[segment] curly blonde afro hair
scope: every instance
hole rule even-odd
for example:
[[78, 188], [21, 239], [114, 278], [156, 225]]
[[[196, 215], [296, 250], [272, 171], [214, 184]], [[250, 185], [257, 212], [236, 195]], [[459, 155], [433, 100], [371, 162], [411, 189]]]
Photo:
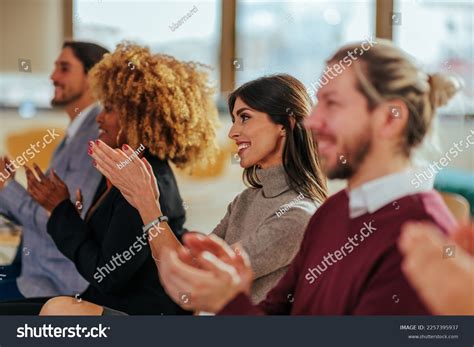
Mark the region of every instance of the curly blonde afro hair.
[[103, 59], [93, 67], [89, 73], [92, 91], [105, 107], [112, 108], [119, 113], [121, 128], [125, 133], [129, 144], [135, 149], [142, 143], [153, 155], [163, 159], [171, 160], [178, 168], [192, 168], [214, 162], [218, 150], [216, 138], [216, 128], [218, 124], [217, 111], [213, 99], [214, 89], [209, 85], [207, 72], [203, 70], [206, 66], [192, 62], [182, 62], [168, 55], [152, 54], [148, 48], [129, 43], [120, 43], [113, 53], [104, 55]]

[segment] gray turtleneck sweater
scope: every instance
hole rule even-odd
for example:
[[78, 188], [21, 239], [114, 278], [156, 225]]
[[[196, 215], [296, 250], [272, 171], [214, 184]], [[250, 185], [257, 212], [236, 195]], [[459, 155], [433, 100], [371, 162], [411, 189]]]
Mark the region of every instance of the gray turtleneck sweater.
[[240, 242], [248, 254], [255, 274], [255, 279], [252, 286], [251, 297], [253, 302], [257, 303], [264, 299], [267, 293], [285, 273], [290, 263], [298, 251], [309, 219], [315, 212], [318, 205], [289, 188], [283, 166], [269, 168], [257, 170], [257, 175], [262, 186], [260, 189], [248, 188], [238, 195], [228, 206], [227, 213], [214, 230], [213, 233], [222, 238], [229, 244]]

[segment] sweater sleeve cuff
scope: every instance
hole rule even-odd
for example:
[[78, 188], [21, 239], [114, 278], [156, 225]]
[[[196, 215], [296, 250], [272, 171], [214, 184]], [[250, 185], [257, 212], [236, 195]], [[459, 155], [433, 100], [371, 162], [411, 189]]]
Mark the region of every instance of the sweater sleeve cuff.
[[241, 292], [225, 305], [216, 315], [251, 315], [258, 314], [258, 310], [252, 303], [248, 295]]

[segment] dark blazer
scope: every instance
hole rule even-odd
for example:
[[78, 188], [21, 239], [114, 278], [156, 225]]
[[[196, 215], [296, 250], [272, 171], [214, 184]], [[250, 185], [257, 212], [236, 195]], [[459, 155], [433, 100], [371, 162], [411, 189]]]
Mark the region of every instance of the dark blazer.
[[[60, 251], [74, 262], [79, 272], [91, 284], [80, 297], [86, 300], [131, 314], [182, 314], [186, 313], [168, 297], [160, 283], [155, 263], [152, 257], [147, 236], [142, 230], [143, 223], [137, 210], [128, 203], [117, 188], [112, 187], [86, 219], [87, 221], [82, 220], [70, 200], [65, 200], [54, 209], [48, 222], [47, 229]], [[174, 175], [167, 161], [161, 160], [146, 153], [145, 156], [153, 168], [160, 190], [160, 202], [163, 214], [168, 216], [171, 229], [179, 236], [182, 232], [185, 219], [185, 212]], [[106, 189], [106, 181], [103, 179], [94, 199], [94, 205]]]

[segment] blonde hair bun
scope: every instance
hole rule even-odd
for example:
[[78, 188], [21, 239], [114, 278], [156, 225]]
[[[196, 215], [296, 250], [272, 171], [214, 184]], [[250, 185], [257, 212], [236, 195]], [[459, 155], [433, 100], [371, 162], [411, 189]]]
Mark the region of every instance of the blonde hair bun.
[[462, 87], [462, 80], [452, 75], [445, 74], [439, 73], [429, 74], [429, 83], [430, 87], [429, 96], [431, 104], [433, 108], [437, 108], [442, 106], [446, 104]]

